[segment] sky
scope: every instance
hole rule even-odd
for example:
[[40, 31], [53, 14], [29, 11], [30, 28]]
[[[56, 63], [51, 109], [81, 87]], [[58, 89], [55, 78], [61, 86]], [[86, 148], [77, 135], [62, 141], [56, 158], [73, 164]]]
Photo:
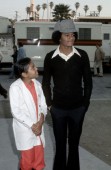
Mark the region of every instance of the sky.
[[[77, 12], [77, 16], [78, 15], [84, 16], [85, 14], [83, 9], [85, 4], [89, 6], [89, 11], [88, 9], [87, 15], [91, 13], [89, 12], [96, 11], [97, 11], [97, 6], [100, 5], [102, 6], [102, 10], [100, 14], [100, 16], [111, 17], [111, 0], [34, 0], [35, 6], [40, 5], [40, 7], [43, 3], [47, 3], [48, 4], [52, 1], [55, 5], [58, 4], [62, 3], [66, 5], [69, 5], [71, 10], [75, 10], [75, 3], [78, 2], [80, 3], [80, 6]], [[26, 7], [30, 6], [30, 0], [0, 0], [0, 16], [1, 16], [13, 19], [17, 18], [16, 17], [16, 10], [18, 15], [18, 20], [25, 19], [26, 19], [27, 15], [26, 11]], [[44, 15], [44, 19], [46, 19], [48, 15], [47, 14], [47, 10], [45, 10]], [[42, 18], [43, 11], [41, 8], [40, 18]]]

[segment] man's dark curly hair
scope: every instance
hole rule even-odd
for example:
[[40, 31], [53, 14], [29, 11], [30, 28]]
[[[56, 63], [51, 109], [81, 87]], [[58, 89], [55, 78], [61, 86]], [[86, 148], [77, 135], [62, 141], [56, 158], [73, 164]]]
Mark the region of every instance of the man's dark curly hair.
[[[54, 31], [52, 34], [52, 39], [56, 44], [60, 44], [60, 40], [61, 36], [62, 33], [59, 31]], [[78, 33], [76, 32], [74, 32], [75, 40], [76, 41], [78, 37]]]

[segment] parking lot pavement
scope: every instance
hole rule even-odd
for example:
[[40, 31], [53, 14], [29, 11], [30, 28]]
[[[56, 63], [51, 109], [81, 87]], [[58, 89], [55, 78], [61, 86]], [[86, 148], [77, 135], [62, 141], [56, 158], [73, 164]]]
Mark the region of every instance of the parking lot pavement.
[[96, 100], [111, 100], [111, 74], [104, 74], [104, 77], [93, 77], [93, 89], [91, 99]]
[[[110, 123], [111, 117], [110, 110], [111, 112], [111, 80], [110, 75], [106, 74], [103, 78], [94, 77], [93, 80], [93, 90], [91, 98], [91, 103], [88, 111], [86, 114], [80, 145], [80, 158], [81, 170], [111, 170], [111, 147], [110, 143], [111, 139], [111, 127]], [[9, 103], [9, 99], [4, 99], [1, 95], [0, 98], [0, 109], [1, 107], [0, 116], [0, 135], [1, 133], [0, 140], [0, 169], [9, 170], [16, 170], [18, 166], [18, 160], [19, 156], [16, 150], [12, 131], [12, 120], [10, 112]], [[51, 118], [49, 113], [48, 113], [45, 124], [45, 129], [46, 143], [45, 154], [46, 166], [45, 170], [52, 170], [53, 160], [55, 147], [54, 149], [54, 138], [52, 130], [52, 123]], [[15, 79], [10, 79], [9, 80], [8, 75], [0, 75], [0, 80], [3, 86], [8, 90], [10, 85], [14, 80]], [[40, 75], [39, 80], [41, 81], [42, 77]]]
[[[111, 98], [111, 74], [104, 74], [104, 77], [93, 77], [93, 89], [91, 99], [94, 100], [110, 100]], [[9, 79], [9, 75], [5, 74], [5, 75], [0, 74], [0, 81], [4, 87], [8, 90], [10, 85], [13, 81], [16, 81], [13, 79]], [[38, 79], [41, 83], [42, 78], [41, 74], [38, 78]], [[1, 97], [0, 95], [0, 99], [2, 99]]]

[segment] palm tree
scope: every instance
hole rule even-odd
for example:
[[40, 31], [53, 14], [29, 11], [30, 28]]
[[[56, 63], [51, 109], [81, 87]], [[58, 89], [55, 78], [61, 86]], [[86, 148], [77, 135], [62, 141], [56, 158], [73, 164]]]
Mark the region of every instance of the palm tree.
[[48, 4], [44, 3], [42, 4], [43, 14], [42, 20], [44, 17], [44, 12], [47, 7], [47, 5]]
[[39, 20], [39, 14], [36, 10], [34, 13], [34, 16], [35, 20]]
[[30, 11], [30, 7], [26, 7], [27, 17], [29, 16], [30, 17], [31, 12]]
[[37, 12], [36, 17], [37, 15], [39, 20], [39, 12], [41, 8], [40, 5], [37, 5], [36, 8]]
[[9, 19], [9, 20], [13, 29], [13, 26], [14, 28], [15, 22], [18, 20], [14, 19]]
[[75, 4], [76, 11], [76, 15], [77, 15], [77, 11], [80, 6], [80, 4], [81, 3], [77, 2]]
[[86, 14], [89, 9], [88, 5], [85, 5], [84, 7], [85, 15], [86, 17]]
[[50, 20], [51, 18], [51, 12], [54, 5], [54, 3], [52, 2], [49, 3], [50, 9]]
[[74, 11], [71, 11], [71, 18], [72, 16], [73, 20], [76, 15], [76, 11], [72, 10]]
[[102, 9], [102, 7], [103, 6], [99, 5], [98, 4], [97, 9], [99, 13], [99, 16]]
[[71, 17], [70, 10], [71, 12], [71, 10], [68, 5], [60, 4], [58, 5], [56, 5], [55, 8], [54, 8], [52, 13], [53, 17], [53, 21], [56, 21], [64, 19], [70, 19]]

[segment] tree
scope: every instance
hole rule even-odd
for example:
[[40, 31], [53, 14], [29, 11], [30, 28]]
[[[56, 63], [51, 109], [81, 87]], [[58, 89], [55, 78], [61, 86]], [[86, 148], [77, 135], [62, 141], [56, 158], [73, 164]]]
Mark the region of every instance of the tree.
[[72, 10], [74, 11], [71, 11], [71, 16], [73, 20], [76, 15], [76, 11]]
[[44, 17], [44, 12], [47, 7], [47, 5], [48, 4], [44, 3], [42, 4], [43, 14], [42, 20]]
[[84, 7], [85, 15], [86, 17], [86, 14], [89, 9], [88, 5], [85, 5]]
[[9, 19], [9, 20], [11, 24], [12, 29], [13, 28], [15, 24], [15, 23], [17, 20], [16, 19], [12, 20], [14, 19]]
[[41, 8], [40, 5], [37, 5], [36, 8], [37, 12], [39, 12]]
[[39, 12], [41, 8], [40, 5], [37, 5], [36, 7], [37, 13], [36, 14], [36, 18], [39, 19]]
[[77, 11], [80, 6], [80, 4], [81, 3], [77, 2], [75, 4], [76, 11], [76, 15], [77, 15]]
[[52, 9], [54, 5], [54, 3], [52, 2], [49, 3], [50, 9], [50, 17], [51, 19], [51, 15]]
[[30, 8], [31, 7], [26, 7], [27, 17], [29, 16], [30, 19], [30, 13], [31, 15]]
[[99, 16], [102, 9], [102, 7], [103, 6], [99, 5], [98, 4], [97, 9], [99, 13]]
[[58, 6], [57, 4], [53, 10], [52, 14], [53, 18], [53, 21], [56, 21], [64, 19], [70, 19], [71, 17], [71, 13], [70, 15], [71, 8], [70, 10], [68, 5], [60, 4]]

